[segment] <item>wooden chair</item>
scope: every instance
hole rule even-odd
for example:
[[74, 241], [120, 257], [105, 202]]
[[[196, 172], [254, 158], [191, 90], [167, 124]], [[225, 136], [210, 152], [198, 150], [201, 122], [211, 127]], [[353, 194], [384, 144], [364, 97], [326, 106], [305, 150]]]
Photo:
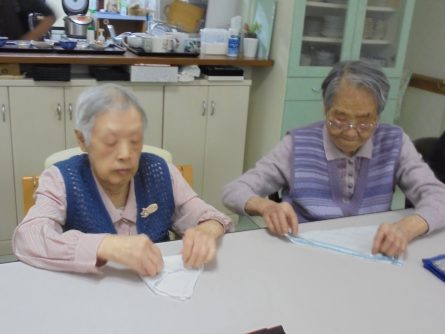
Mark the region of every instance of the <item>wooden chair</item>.
[[[39, 180], [39, 176], [24, 176], [22, 179], [23, 201], [23, 207], [25, 215], [34, 204], [35, 200], [34, 197], [34, 193], [37, 188]], [[45, 160], [44, 167], [47, 168], [57, 162], [67, 159], [72, 156], [82, 154], [81, 148], [73, 148], [54, 153]], [[172, 162], [172, 154], [166, 150], [156, 147], [148, 145], [144, 145], [142, 151], [155, 154], [161, 157], [168, 162]], [[193, 186], [192, 165], [178, 165], [176, 166], [190, 186]]]

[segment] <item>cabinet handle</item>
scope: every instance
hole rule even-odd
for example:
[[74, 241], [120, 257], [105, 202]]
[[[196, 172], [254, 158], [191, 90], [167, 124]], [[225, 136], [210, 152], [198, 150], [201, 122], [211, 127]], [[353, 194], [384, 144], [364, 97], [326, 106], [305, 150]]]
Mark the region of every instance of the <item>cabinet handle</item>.
[[2, 121], [5, 122], [6, 122], [6, 108], [4, 104], [2, 104], [2, 109], [1, 107], [2, 111]]
[[320, 93], [321, 92], [321, 88], [318, 88], [312, 87], [312, 91], [316, 93]]
[[215, 113], [215, 102], [213, 101], [211, 101], [211, 111], [210, 115], [213, 116]]
[[57, 103], [57, 110], [58, 120], [62, 120], [62, 110], [60, 102], [58, 105]]
[[203, 101], [202, 104], [202, 114], [200, 115], [205, 116], [207, 107], [206, 101]]
[[73, 104], [69, 103], [68, 108], [69, 120], [72, 120], [73, 110], [72, 105]]

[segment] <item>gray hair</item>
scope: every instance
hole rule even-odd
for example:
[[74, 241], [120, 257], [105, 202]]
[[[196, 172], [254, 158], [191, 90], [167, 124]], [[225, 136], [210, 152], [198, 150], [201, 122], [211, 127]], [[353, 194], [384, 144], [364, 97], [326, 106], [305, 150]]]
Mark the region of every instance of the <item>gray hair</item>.
[[321, 85], [324, 105], [326, 111], [332, 108], [333, 101], [335, 97], [336, 93], [342, 82], [344, 80], [356, 87], [365, 88], [374, 96], [377, 104], [377, 113], [380, 115], [384, 108], [386, 103], [390, 86], [388, 79], [381, 69], [368, 62], [359, 60], [360, 61], [346, 61], [337, 63], [331, 70]]
[[74, 114], [75, 129], [81, 132], [84, 137], [86, 144], [89, 144], [91, 139], [91, 133], [96, 117], [98, 114], [110, 111], [125, 111], [130, 107], [134, 107], [140, 113], [144, 129], [147, 127], [147, 117], [135, 94], [130, 90], [119, 85], [113, 84], [105, 84], [102, 85], [91, 87], [82, 92], [78, 97]]

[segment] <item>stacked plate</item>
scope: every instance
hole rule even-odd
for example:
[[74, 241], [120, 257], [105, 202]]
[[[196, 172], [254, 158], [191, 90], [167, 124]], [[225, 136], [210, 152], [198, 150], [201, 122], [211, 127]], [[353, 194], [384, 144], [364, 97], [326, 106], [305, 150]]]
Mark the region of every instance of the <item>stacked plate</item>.
[[305, 18], [304, 27], [304, 35], [307, 36], [320, 36], [321, 31], [323, 26], [323, 19], [320, 17], [313, 16], [309, 16]]
[[337, 38], [342, 37], [344, 28], [344, 23], [345, 17], [341, 16], [328, 15], [324, 17], [324, 23], [323, 28], [321, 32], [322, 35], [326, 37]]
[[335, 53], [331, 51], [319, 50], [320, 51], [316, 51], [314, 62], [315, 60], [315, 65], [320, 66], [329, 66], [333, 65], [336, 61], [336, 55]]

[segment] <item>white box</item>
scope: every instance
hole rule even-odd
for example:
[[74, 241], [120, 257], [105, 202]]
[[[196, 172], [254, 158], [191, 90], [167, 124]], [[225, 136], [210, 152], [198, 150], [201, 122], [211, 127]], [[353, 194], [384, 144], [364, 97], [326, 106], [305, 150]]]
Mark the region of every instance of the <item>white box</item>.
[[201, 43], [201, 54], [218, 55], [225, 55], [227, 52], [227, 46], [228, 42], [229, 34], [228, 30], [224, 29], [210, 28], [200, 29]]
[[174, 66], [166, 65], [143, 64], [139, 65], [130, 65], [130, 82], [178, 82], [178, 67]]

